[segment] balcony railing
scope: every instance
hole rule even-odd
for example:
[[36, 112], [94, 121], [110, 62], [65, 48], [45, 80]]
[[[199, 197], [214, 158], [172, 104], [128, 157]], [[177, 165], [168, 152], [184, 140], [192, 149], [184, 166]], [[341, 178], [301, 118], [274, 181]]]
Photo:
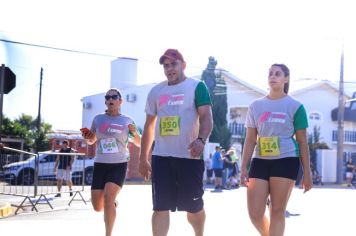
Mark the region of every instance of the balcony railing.
[[[344, 131], [344, 142], [347, 142], [356, 143], [356, 131]], [[332, 141], [337, 141], [338, 137], [338, 132], [337, 130], [333, 130], [332, 135]]]
[[229, 126], [229, 130], [233, 138], [234, 137], [238, 137], [240, 138], [245, 137], [246, 131], [245, 125], [241, 123], [233, 122], [231, 123], [229, 123], [228, 128]]

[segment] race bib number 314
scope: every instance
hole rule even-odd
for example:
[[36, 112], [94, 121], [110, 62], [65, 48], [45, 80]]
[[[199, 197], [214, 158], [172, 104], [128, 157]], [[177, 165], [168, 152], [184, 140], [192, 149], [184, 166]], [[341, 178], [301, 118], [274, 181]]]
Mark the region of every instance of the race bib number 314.
[[260, 137], [259, 140], [260, 155], [263, 156], [279, 156], [280, 154], [279, 142], [279, 138], [277, 136], [274, 136], [270, 137]]
[[167, 116], [165, 117], [161, 117], [160, 120], [160, 135], [163, 136], [176, 136], [180, 134], [180, 120], [179, 116]]

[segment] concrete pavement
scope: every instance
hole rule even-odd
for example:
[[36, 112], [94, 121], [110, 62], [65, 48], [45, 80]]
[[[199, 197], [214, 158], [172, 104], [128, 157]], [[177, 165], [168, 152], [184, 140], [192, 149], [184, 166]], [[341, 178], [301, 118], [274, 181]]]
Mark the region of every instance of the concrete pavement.
[[[294, 188], [286, 213], [286, 236], [313, 235], [356, 235], [355, 225], [356, 205], [356, 190], [349, 188], [316, 188], [305, 194], [298, 188]], [[53, 236], [72, 235], [104, 235], [103, 213], [94, 212], [89, 201], [90, 197], [89, 187], [82, 194], [87, 201], [87, 205], [78, 199], [68, 206], [70, 199], [67, 193], [62, 198], [49, 200], [54, 207], [53, 211], [48, 205], [40, 205], [38, 213], [33, 212], [28, 208], [16, 215], [0, 219], [0, 232], [1, 236], [10, 235], [14, 236], [21, 235], [34, 235], [38, 236], [47, 235]], [[246, 205], [246, 188], [227, 190], [217, 193], [207, 189], [204, 196], [207, 216], [205, 231], [205, 236], [229, 235], [258, 236], [248, 217]], [[125, 185], [122, 191], [118, 197], [119, 205], [117, 209], [117, 218], [113, 235], [143, 236], [151, 234], [151, 185]], [[171, 222], [169, 236], [193, 235], [193, 230], [187, 222], [185, 213], [177, 212], [171, 214]], [[13, 201], [16, 197], [0, 195], [0, 201]], [[20, 198], [18, 201], [24, 200]]]

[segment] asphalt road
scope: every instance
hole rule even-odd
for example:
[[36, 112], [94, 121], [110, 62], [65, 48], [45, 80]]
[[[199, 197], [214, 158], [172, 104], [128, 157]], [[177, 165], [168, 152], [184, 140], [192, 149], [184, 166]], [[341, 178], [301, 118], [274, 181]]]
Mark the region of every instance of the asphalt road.
[[[356, 209], [356, 189], [331, 186], [332, 187], [323, 186], [323, 188], [315, 188], [305, 194], [298, 188], [294, 188], [286, 213], [286, 236], [315, 235], [321, 236], [346, 235], [356, 235], [355, 223]], [[77, 235], [104, 235], [103, 213], [94, 212], [91, 207], [89, 190], [87, 187], [83, 193], [86, 204], [77, 196], [71, 206], [67, 206], [71, 199], [68, 194], [63, 194], [62, 198], [53, 198], [53, 195], [49, 196], [49, 201], [54, 207], [53, 211], [47, 204], [38, 205], [39, 212], [31, 211], [30, 207], [20, 210], [18, 214], [0, 219], [0, 236], [9, 235], [13, 236], [22, 235], [50, 236]], [[232, 235], [253, 236], [258, 235], [248, 218], [246, 204], [246, 188], [233, 189], [220, 192], [212, 192], [211, 189], [206, 189], [204, 197], [207, 216], [205, 230], [205, 236], [228, 236]], [[117, 218], [113, 235], [121, 235], [138, 236], [151, 235], [151, 185], [125, 185], [122, 191], [118, 197], [119, 205], [117, 209]], [[186, 220], [185, 212], [171, 213], [171, 222], [169, 236], [177, 236], [194, 235], [192, 229]], [[0, 201], [19, 202], [24, 199], [0, 194]]]

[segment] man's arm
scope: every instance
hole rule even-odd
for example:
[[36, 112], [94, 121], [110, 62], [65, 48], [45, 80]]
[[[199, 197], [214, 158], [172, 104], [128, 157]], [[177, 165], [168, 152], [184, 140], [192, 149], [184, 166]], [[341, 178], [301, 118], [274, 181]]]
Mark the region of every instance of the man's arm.
[[199, 129], [199, 133], [198, 137], [202, 138], [205, 142], [211, 133], [213, 128], [213, 121], [211, 105], [205, 105], [197, 108], [199, 119], [200, 125]]
[[149, 155], [150, 151], [154, 138], [155, 126], [157, 117], [155, 116], [147, 115], [146, 117], [146, 121], [144, 127], [144, 129], [141, 141], [141, 157], [147, 160]]
[[151, 171], [151, 167], [149, 162], [148, 159], [152, 145], [154, 138], [155, 127], [157, 116], [147, 115], [146, 116], [146, 121], [144, 126], [144, 130], [142, 135], [141, 144], [140, 160], [139, 169], [140, 174], [148, 181], [149, 177]]
[[197, 139], [192, 142], [189, 146], [191, 156], [195, 158], [199, 158], [201, 155], [204, 149], [205, 143], [211, 132], [213, 128], [213, 123], [211, 106], [209, 105], [198, 106], [197, 110], [199, 118], [199, 133]]

